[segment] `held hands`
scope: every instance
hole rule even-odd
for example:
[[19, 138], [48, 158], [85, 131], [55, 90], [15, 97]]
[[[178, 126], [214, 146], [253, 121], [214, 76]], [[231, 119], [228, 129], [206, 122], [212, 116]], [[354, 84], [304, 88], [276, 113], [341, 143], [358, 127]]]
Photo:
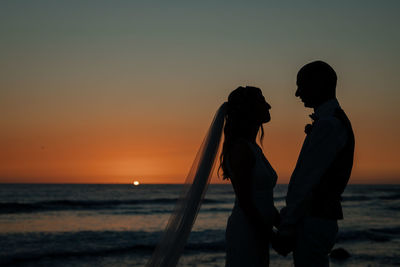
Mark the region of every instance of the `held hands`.
[[283, 231], [277, 230], [279, 231], [272, 231], [271, 241], [272, 247], [277, 253], [283, 256], [287, 256], [290, 252], [292, 252], [295, 246], [295, 235], [294, 231], [290, 230], [291, 231]]
[[272, 229], [271, 236], [271, 240], [272, 248], [279, 254], [283, 256], [287, 256], [288, 254], [294, 250], [296, 239], [296, 234], [295, 227], [290, 225], [282, 225], [282, 220], [281, 215], [275, 206], [275, 211], [274, 226], [278, 229], [277, 231], [273, 230]]

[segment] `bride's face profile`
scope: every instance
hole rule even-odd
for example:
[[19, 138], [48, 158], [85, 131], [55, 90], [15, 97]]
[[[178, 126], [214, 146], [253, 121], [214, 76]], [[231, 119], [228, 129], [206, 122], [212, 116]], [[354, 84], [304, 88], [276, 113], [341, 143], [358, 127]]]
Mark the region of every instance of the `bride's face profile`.
[[270, 121], [271, 120], [271, 116], [269, 111], [271, 108], [270, 104], [266, 101], [264, 96], [263, 96], [261, 92], [260, 93], [256, 102], [256, 106], [255, 104], [257, 114], [261, 115], [260, 116], [261, 123], [266, 123]]
[[233, 91], [231, 93], [228, 98], [228, 101], [233, 108], [232, 114], [235, 119], [240, 118], [239, 120], [256, 123], [258, 126], [268, 122], [272, 119], [269, 111], [271, 108], [270, 104], [266, 101], [260, 88], [249, 86], [244, 87], [239, 87]]

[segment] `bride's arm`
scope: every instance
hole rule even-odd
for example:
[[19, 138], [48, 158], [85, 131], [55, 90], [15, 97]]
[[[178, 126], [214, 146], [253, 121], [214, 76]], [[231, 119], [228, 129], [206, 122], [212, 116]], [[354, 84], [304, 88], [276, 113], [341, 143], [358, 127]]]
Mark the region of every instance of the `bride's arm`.
[[252, 224], [256, 227], [260, 234], [269, 234], [267, 231], [267, 227], [264, 223], [263, 217], [262, 216], [257, 209], [253, 200], [252, 191], [253, 184], [252, 177], [252, 172], [255, 162], [254, 155], [248, 145], [246, 141], [238, 141], [232, 148], [229, 154], [230, 169], [232, 170], [232, 174], [230, 178], [236, 195], [238, 199], [239, 205]]

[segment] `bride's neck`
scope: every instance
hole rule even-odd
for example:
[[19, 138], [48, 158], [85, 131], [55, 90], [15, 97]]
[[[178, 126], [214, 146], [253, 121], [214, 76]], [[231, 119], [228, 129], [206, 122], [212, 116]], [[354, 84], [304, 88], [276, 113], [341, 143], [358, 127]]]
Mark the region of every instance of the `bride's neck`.
[[248, 141], [251, 142], [255, 143], [256, 142], [256, 138], [259, 130], [259, 126], [253, 126], [255, 127], [251, 127], [246, 133], [242, 133], [245, 135], [241, 136]]

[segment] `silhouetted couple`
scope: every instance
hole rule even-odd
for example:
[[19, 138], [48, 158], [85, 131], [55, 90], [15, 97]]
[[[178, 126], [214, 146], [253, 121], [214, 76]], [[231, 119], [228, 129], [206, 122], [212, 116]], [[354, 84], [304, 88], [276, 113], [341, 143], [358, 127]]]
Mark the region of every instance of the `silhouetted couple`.
[[341, 203], [341, 196], [348, 182], [353, 164], [354, 144], [354, 137], [350, 122], [336, 99], [336, 87], [337, 77], [335, 72], [326, 62], [314, 61], [301, 68], [297, 76], [297, 89], [295, 95], [300, 98], [306, 107], [315, 109], [310, 116], [313, 122], [305, 127], [306, 136], [294, 171], [291, 177], [286, 198], [286, 205], [279, 213], [274, 205], [273, 190], [277, 181], [277, 175], [256, 141], [257, 135], [261, 129], [260, 144], [264, 135], [263, 124], [270, 121], [270, 106], [266, 101], [260, 89], [252, 86], [240, 87], [231, 92], [227, 101], [219, 108], [187, 178], [185, 189], [172, 215], [162, 238], [147, 266], [176, 266], [194, 222], [206, 190], [216, 157], [220, 140], [223, 132], [224, 138], [220, 160], [223, 177], [230, 180], [236, 196], [235, 203], [226, 227], [226, 267], [254, 267], [269, 266], [269, 244], [281, 255], [286, 255], [293, 251], [294, 266], [299, 267], [318, 267], [329, 266], [329, 254], [334, 245], [338, 229], [337, 221], [343, 218]]
[[[236, 196], [235, 204], [227, 225], [226, 234], [227, 247], [226, 266], [269, 266], [269, 243], [279, 254], [286, 255], [293, 251], [294, 266], [315, 267], [329, 266], [329, 254], [334, 245], [338, 229], [337, 220], [343, 219], [341, 203], [341, 196], [349, 180], [353, 163], [354, 145], [354, 137], [350, 122], [336, 99], [336, 87], [337, 77], [335, 71], [325, 62], [315, 61], [301, 68], [297, 76], [297, 89], [295, 95], [300, 98], [306, 107], [315, 109], [311, 115], [312, 123], [305, 126], [306, 136], [295, 168], [291, 177], [286, 198], [286, 205], [279, 214], [274, 205], [273, 198], [273, 189], [277, 180], [276, 174], [256, 142], [257, 130], [262, 129], [261, 142], [263, 135], [262, 125], [270, 120], [269, 105], [263, 97], [260, 89], [253, 87], [239, 87], [229, 95], [224, 133], [225, 137], [222, 154], [222, 167], [225, 178], [229, 178], [233, 186]], [[274, 225], [278, 231], [272, 231]]]

